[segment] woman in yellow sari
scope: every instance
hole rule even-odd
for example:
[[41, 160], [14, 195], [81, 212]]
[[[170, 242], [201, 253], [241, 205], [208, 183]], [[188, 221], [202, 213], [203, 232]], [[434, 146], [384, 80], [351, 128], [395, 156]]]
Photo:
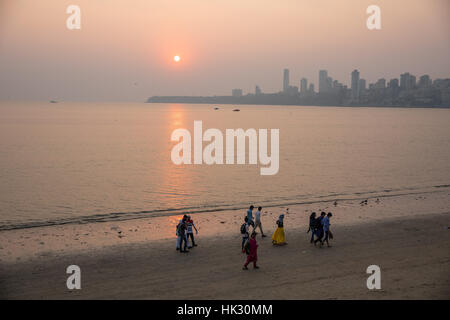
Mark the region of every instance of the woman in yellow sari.
[[281, 214], [276, 222], [278, 227], [277, 228], [272, 237], [272, 241], [273, 245], [283, 245], [287, 244], [285, 240], [284, 225], [283, 221], [284, 219], [284, 214]]

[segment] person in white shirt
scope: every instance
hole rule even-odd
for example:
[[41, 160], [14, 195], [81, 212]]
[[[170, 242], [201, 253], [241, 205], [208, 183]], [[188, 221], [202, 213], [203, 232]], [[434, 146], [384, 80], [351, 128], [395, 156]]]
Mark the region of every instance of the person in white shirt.
[[261, 232], [262, 237], [266, 237], [266, 235], [264, 235], [261, 222], [261, 213], [262, 207], [258, 207], [258, 209], [255, 214], [255, 221], [254, 232], [258, 226], [259, 227]]

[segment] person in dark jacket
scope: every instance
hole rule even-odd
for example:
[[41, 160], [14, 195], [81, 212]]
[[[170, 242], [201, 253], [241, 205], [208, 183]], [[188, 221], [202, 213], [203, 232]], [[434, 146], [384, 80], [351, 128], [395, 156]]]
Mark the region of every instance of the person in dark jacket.
[[316, 213], [314, 212], [312, 212], [309, 219], [309, 228], [307, 232], [307, 233], [311, 231], [311, 236], [310, 243], [312, 244], [314, 241], [314, 237], [316, 224], [315, 219], [316, 221]]
[[314, 242], [314, 245], [316, 245], [316, 243], [320, 241], [322, 247], [323, 243], [322, 239], [324, 235], [322, 221], [326, 214], [325, 212], [321, 212], [321, 216], [316, 219], [315, 221], [316, 227], [315, 234], [317, 238]]

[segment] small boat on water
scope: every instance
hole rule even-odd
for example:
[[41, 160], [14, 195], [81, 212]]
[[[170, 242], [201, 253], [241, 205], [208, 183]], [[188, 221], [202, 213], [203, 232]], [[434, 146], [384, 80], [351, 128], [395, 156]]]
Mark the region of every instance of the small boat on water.
[[234, 112], [239, 112], [241, 110], [239, 109], [233, 109]]
[[58, 103], [58, 101], [54, 100], [50, 100], [50, 103]]

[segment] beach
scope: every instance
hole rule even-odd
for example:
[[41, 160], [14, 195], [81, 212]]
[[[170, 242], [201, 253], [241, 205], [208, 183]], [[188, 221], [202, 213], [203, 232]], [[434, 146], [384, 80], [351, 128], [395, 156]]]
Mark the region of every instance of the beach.
[[[443, 188], [429, 193], [406, 194], [369, 198], [366, 206], [359, 199], [332, 201], [290, 206], [285, 219], [287, 246], [275, 247], [270, 242], [278, 215], [286, 211], [286, 207], [263, 208], [262, 222], [268, 238], [257, 237], [260, 270], [241, 270], [246, 256], [240, 251], [241, 237], [239, 229], [245, 210], [192, 214], [199, 231], [196, 240], [199, 245], [185, 255], [175, 250], [175, 226], [180, 216], [173, 216], [100, 223], [76, 224], [0, 231], [0, 298], [5, 299], [448, 299], [450, 295], [450, 203], [449, 190]], [[332, 247], [315, 247], [309, 243], [310, 234], [306, 234], [309, 214], [320, 209], [332, 213], [331, 228], [335, 237], [331, 242]], [[381, 290], [369, 290], [365, 284], [369, 275], [365, 272], [369, 265], [378, 265], [381, 270]], [[78, 265], [81, 270], [81, 290], [68, 290], [66, 268], [70, 265]]]

